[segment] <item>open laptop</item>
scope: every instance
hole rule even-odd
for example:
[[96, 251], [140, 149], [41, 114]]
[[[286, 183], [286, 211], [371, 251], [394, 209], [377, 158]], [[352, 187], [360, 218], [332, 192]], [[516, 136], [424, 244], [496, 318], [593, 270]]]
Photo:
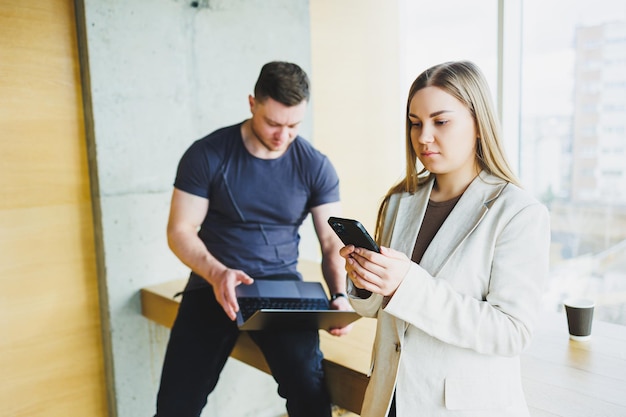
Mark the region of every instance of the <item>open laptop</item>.
[[329, 310], [329, 301], [321, 283], [295, 280], [279, 280], [255, 279], [254, 283], [250, 285], [243, 284], [236, 287], [236, 293], [240, 309], [237, 315], [237, 322], [240, 330], [281, 330], [328, 329], [346, 326], [361, 317], [354, 311]]

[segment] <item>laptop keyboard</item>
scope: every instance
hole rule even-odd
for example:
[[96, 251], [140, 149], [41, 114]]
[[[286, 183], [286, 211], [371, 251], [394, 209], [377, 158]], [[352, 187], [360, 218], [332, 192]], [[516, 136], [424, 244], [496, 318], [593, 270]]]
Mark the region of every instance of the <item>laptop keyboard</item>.
[[317, 298], [313, 299], [276, 298], [254, 298], [240, 297], [238, 301], [242, 317], [246, 320], [259, 309], [277, 309], [300, 310], [328, 310], [328, 301], [326, 300]]

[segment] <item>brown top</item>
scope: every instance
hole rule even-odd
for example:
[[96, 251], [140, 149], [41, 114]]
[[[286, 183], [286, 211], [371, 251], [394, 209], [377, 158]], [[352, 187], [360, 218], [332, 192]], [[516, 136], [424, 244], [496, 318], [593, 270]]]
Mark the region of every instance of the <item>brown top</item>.
[[411, 260], [419, 264], [424, 253], [437, 232], [461, 197], [461, 194], [457, 197], [443, 202], [436, 202], [429, 200], [423, 221], [417, 237], [412, 255]]

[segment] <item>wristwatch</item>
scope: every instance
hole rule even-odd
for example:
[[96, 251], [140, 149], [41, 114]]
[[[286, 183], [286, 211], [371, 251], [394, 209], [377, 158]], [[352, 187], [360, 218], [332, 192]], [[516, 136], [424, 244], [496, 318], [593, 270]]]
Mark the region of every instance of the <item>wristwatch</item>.
[[331, 297], [331, 302], [336, 300], [338, 298], [343, 297], [347, 298], [347, 295], [344, 293], [333, 293]]

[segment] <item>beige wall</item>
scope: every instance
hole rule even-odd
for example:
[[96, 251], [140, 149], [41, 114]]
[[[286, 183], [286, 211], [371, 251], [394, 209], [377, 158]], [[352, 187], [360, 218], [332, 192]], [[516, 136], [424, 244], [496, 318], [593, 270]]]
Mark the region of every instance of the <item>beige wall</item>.
[[402, 0], [381, 0], [364, 2], [357, 0], [316, 0], [310, 2], [311, 22], [313, 133], [313, 140], [316, 146], [334, 162], [341, 180], [341, 190], [345, 217], [358, 218], [373, 234], [377, 209], [382, 197], [391, 185], [397, 181], [404, 172], [404, 105], [405, 95], [401, 83], [399, 4]]
[[0, 389], [0, 416], [27, 417], [107, 416], [98, 301], [93, 228], [84, 132], [73, 3], [65, 0], [46, 0], [34, 2], [0, 1], [0, 205]]

